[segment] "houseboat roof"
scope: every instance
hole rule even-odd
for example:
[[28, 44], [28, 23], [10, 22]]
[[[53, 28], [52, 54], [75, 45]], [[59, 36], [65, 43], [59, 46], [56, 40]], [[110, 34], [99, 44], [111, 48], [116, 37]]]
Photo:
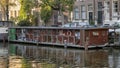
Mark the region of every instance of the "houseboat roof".
[[91, 29], [110, 29], [107, 27], [11, 27], [8, 29], [14, 29], [15, 28], [20, 29], [18, 28], [22, 29], [20, 28], [27, 29], [77, 29], [75, 30], [80, 29], [88, 30]]

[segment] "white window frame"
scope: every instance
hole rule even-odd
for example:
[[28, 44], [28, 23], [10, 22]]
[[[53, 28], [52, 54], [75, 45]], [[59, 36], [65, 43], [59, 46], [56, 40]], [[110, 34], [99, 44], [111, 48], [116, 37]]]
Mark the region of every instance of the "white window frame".
[[79, 20], [80, 18], [80, 12], [78, 7], [74, 8], [74, 18], [75, 20]]
[[84, 19], [82, 20], [86, 19], [86, 9], [85, 5], [81, 5], [81, 19]]

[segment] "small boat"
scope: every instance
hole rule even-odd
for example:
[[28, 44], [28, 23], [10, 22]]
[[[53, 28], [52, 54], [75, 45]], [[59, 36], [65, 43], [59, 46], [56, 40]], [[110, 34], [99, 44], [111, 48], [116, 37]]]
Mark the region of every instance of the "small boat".
[[0, 27], [0, 40], [7, 40], [8, 38], [8, 27]]

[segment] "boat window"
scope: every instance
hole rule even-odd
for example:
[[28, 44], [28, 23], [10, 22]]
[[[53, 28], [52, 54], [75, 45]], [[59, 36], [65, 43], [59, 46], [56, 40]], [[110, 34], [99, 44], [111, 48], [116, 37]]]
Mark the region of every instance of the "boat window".
[[38, 37], [39, 31], [40, 30], [34, 30], [34, 37]]
[[76, 39], [80, 39], [80, 32], [76, 32], [75, 35]]
[[59, 35], [63, 35], [63, 31], [61, 30], [59, 30]]
[[47, 34], [50, 35], [51, 35], [52, 30], [51, 32], [51, 30], [47, 30]]
[[97, 32], [93, 32], [93, 34], [92, 32], [93, 36], [98, 36], [100, 34]]
[[102, 36], [105, 36], [106, 32], [107, 31], [103, 31], [102, 34]]

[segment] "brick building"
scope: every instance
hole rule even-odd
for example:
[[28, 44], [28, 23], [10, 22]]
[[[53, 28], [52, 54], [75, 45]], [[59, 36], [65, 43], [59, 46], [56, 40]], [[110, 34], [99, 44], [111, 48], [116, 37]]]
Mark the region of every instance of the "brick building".
[[120, 0], [76, 0], [74, 7], [73, 14], [73, 21], [78, 21], [89, 22], [91, 24], [93, 22], [97, 25], [108, 24], [112, 24], [117, 21], [118, 21], [120, 16], [119, 17], [120, 11]]

